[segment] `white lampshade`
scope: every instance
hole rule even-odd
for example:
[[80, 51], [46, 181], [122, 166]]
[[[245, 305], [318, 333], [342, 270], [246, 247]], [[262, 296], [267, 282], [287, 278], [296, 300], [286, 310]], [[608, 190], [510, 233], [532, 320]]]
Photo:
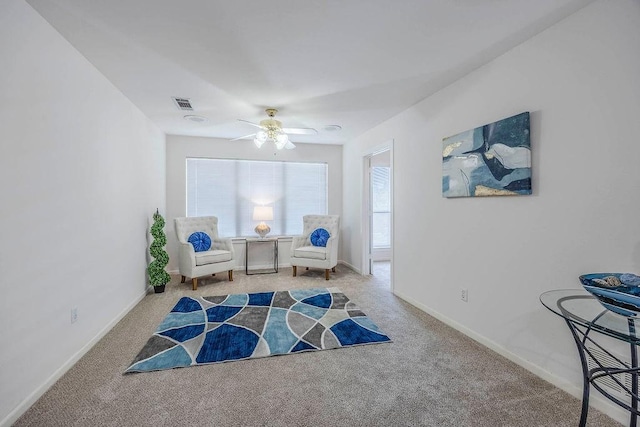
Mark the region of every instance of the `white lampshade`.
[[253, 220], [256, 221], [266, 221], [273, 220], [273, 207], [267, 206], [256, 206], [254, 207], [253, 216]]
[[267, 138], [267, 136], [265, 132], [261, 130], [262, 131], [258, 131], [254, 139], [254, 144], [259, 148], [266, 142]]
[[268, 136], [266, 132], [262, 130], [261, 130], [256, 133], [256, 139], [263, 143], [268, 139]]
[[288, 135], [284, 133], [281, 133], [277, 135], [275, 144], [277, 149], [279, 150], [283, 149], [288, 142], [289, 142]]

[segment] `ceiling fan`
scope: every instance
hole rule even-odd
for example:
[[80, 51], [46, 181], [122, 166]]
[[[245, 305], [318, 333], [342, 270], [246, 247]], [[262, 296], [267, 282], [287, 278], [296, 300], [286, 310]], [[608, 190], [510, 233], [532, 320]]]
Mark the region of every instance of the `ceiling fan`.
[[267, 108], [265, 111], [270, 118], [262, 120], [258, 124], [242, 119], [237, 119], [242, 122], [247, 123], [260, 129], [255, 133], [236, 138], [231, 141], [253, 137], [254, 144], [259, 148], [267, 141], [273, 142], [278, 150], [284, 149], [292, 149], [296, 147], [289, 139], [288, 134], [303, 135], [309, 135], [318, 134], [317, 130], [310, 128], [283, 128], [282, 123], [274, 118], [278, 110], [273, 108]]

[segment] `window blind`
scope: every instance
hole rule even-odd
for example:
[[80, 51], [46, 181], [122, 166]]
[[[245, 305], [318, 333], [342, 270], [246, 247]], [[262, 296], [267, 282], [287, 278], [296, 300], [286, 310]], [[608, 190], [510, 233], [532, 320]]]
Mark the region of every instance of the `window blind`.
[[371, 176], [372, 182], [372, 209], [373, 213], [372, 218], [372, 246], [375, 248], [389, 248], [391, 243], [390, 238], [391, 216], [390, 179], [390, 167], [372, 167], [372, 172]]
[[302, 233], [302, 216], [308, 214], [327, 214], [327, 194], [327, 163], [314, 163], [193, 158], [186, 159], [187, 186], [187, 216], [202, 216], [213, 215], [218, 217], [218, 228], [220, 236], [230, 237], [255, 235], [254, 229], [258, 222], [252, 220], [253, 207], [258, 206], [273, 206], [274, 220], [267, 222], [271, 229], [270, 235], [297, 235]]

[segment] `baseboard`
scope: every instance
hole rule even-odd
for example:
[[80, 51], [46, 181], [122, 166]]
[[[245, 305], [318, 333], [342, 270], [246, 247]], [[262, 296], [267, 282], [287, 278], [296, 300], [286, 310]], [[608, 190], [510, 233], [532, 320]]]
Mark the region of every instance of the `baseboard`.
[[353, 271], [359, 274], [362, 274], [361, 270], [357, 268], [351, 264], [345, 261], [341, 260], [339, 260], [338, 263], [347, 267]]
[[0, 427], [9, 427], [14, 423], [59, 379], [82, 357], [101, 339], [130, 311], [149, 293], [154, 291], [151, 286], [147, 286], [144, 292], [140, 295], [120, 313], [112, 320], [92, 339], [86, 344], [58, 369], [39, 387], [33, 392], [15, 408], [0, 422]]
[[[525, 359], [513, 353], [504, 347], [492, 341], [459, 323], [415, 300], [399, 292], [394, 291], [395, 295], [410, 304], [469, 337], [474, 340], [527, 370], [537, 376], [580, 400], [582, 399], [582, 388], [571, 383], [567, 380], [549, 372]], [[628, 423], [629, 417], [629, 413], [625, 410], [612, 403], [607, 399], [597, 394], [592, 390], [589, 403], [591, 407], [600, 411], [617, 421], [623, 424]]]
[[[272, 269], [274, 265], [270, 264], [263, 265], [252, 265], [250, 269]], [[351, 265], [342, 261], [337, 262], [346, 266], [355, 272], [360, 273], [360, 271]], [[245, 264], [235, 266], [233, 270], [243, 272], [245, 271]], [[280, 263], [277, 268], [291, 268], [291, 263]], [[180, 275], [179, 270], [167, 270], [168, 273], [174, 275]]]

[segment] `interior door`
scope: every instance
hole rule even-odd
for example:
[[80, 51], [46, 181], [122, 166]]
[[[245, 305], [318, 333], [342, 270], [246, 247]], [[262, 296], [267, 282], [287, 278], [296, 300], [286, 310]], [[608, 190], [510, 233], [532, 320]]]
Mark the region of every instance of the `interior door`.
[[363, 157], [363, 173], [362, 236], [362, 253], [363, 265], [362, 274], [373, 275], [382, 280], [388, 280], [392, 289], [392, 283], [391, 279], [392, 273], [392, 189], [392, 142], [375, 150]]

